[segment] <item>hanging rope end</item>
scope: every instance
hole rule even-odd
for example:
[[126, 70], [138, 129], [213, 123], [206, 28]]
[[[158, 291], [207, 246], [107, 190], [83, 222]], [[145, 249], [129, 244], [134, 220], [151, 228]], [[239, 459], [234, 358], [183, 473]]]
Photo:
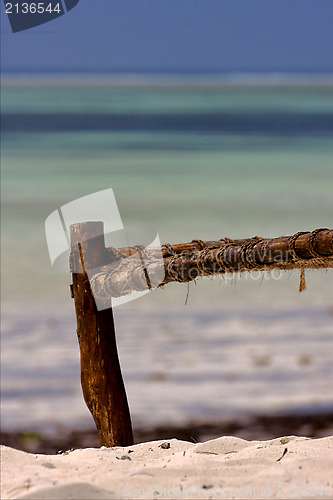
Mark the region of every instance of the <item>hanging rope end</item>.
[[302, 267], [301, 270], [300, 277], [299, 292], [301, 292], [305, 290], [306, 288], [305, 271], [304, 267]]

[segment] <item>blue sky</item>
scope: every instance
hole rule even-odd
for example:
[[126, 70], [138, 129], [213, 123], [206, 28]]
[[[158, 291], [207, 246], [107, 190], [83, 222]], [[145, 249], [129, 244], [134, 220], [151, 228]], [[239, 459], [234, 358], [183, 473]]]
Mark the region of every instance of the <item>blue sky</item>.
[[79, 4], [67, 14], [42, 26], [19, 33], [12, 33], [1, 3], [2, 51], [2, 72], [131, 72], [242, 71], [333, 72], [333, 0], [80, 0]]

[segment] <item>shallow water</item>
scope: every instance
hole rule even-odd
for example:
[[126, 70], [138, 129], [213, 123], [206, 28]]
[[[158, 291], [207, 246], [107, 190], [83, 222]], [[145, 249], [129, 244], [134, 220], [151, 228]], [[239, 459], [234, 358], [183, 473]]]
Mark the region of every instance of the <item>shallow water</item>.
[[[73, 306], [68, 289], [70, 277], [51, 270], [44, 234], [45, 217], [66, 202], [112, 186], [125, 227], [143, 225], [156, 229], [163, 243], [227, 237], [243, 238], [255, 235], [271, 237], [332, 225], [332, 133], [333, 91], [330, 87], [229, 88], [122, 88], [112, 87], [20, 86], [3, 88], [2, 201], [3, 225], [3, 335], [2, 346], [3, 428], [88, 424], [91, 420], [83, 402], [79, 382], [79, 362]], [[208, 279], [190, 287], [188, 305], [184, 305], [188, 287], [174, 284], [115, 310], [120, 356], [133, 418], [141, 424], [194, 419], [214, 419], [231, 414], [328, 408], [333, 406], [332, 272], [307, 272], [307, 290], [298, 295], [298, 271], [284, 276], [244, 277], [231, 282]]]

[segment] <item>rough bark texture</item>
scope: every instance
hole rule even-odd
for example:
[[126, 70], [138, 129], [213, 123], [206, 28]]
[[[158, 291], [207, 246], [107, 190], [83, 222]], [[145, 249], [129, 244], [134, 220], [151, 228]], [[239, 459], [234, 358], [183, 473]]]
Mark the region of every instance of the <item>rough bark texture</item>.
[[[201, 276], [208, 276], [227, 273], [278, 269], [285, 270], [310, 268], [315, 269], [333, 267], [333, 230], [320, 228], [310, 232], [299, 232], [292, 236], [286, 236], [270, 239], [255, 237], [243, 240], [233, 240], [226, 238], [216, 241], [204, 242], [200, 240], [195, 240], [190, 243], [162, 246], [163, 259], [158, 259], [156, 249], [128, 248], [118, 249], [108, 248], [109, 260], [113, 261], [111, 266], [105, 265], [99, 268], [90, 278], [91, 287], [95, 297], [101, 300], [106, 300], [111, 297], [118, 297], [126, 295], [134, 291], [142, 291], [152, 287], [151, 283], [155, 283], [154, 276], [161, 275], [161, 267], [164, 271], [165, 276], [158, 286], [162, 286], [170, 282], [189, 282]], [[151, 280], [147, 284], [147, 275]]]
[[72, 276], [73, 280], [72, 291], [75, 303], [77, 322], [77, 332], [80, 349], [81, 363], [81, 383], [85, 401], [95, 421], [99, 436], [101, 446], [127, 446], [133, 444], [133, 439], [130, 415], [118, 357], [112, 309], [97, 310], [85, 269], [98, 266], [103, 260], [106, 251], [104, 242], [103, 223], [99, 222], [85, 222], [71, 226], [71, 267], [74, 272]]
[[[309, 258], [314, 257], [309, 250], [309, 240], [311, 236], [314, 239], [313, 244], [314, 250], [318, 252], [321, 256], [332, 256], [333, 229], [322, 228], [311, 231], [299, 232], [292, 236], [283, 236], [269, 239], [256, 237], [244, 239], [236, 239], [222, 238], [218, 240], [210, 241], [194, 240], [188, 243], [170, 244], [162, 245], [162, 253], [164, 258], [172, 256], [176, 254], [181, 254], [195, 252], [205, 249], [218, 249], [225, 246], [227, 242], [232, 246], [240, 247], [256, 240], [267, 242], [271, 251], [270, 258], [274, 258], [274, 252], [284, 251], [288, 257], [287, 253], [291, 238], [295, 238], [295, 248], [298, 255], [303, 258]], [[113, 258], [127, 257], [133, 253], [137, 252], [136, 248], [127, 247], [116, 249], [110, 247], [106, 249]], [[154, 253], [154, 249], [148, 249], [153, 257]]]

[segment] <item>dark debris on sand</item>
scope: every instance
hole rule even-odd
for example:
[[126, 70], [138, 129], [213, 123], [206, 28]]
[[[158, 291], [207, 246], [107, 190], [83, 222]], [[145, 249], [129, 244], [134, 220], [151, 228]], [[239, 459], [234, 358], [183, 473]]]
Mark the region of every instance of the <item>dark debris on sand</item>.
[[[200, 442], [226, 435], [231, 435], [250, 440], [267, 440], [283, 436], [294, 435], [317, 438], [333, 435], [333, 413], [302, 415], [253, 416], [211, 423], [200, 423], [190, 422], [186, 425], [180, 426], [165, 425], [149, 429], [133, 428], [135, 444], [149, 441], [175, 439], [193, 442]], [[66, 431], [63, 429], [57, 433], [51, 436], [29, 431], [11, 432], [1, 432], [1, 444], [32, 453], [54, 454], [71, 449], [94, 447], [100, 447], [95, 429]]]

